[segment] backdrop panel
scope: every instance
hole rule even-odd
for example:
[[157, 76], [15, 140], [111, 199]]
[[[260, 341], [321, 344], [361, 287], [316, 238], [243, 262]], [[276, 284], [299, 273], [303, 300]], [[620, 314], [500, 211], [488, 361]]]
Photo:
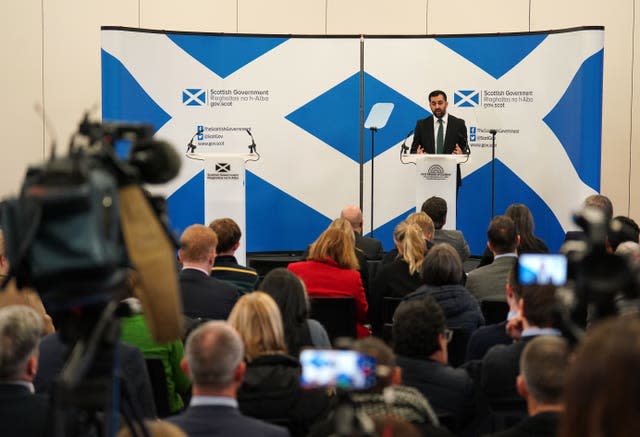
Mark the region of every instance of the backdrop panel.
[[[360, 83], [364, 83], [364, 114], [377, 102], [392, 102], [395, 106], [387, 125], [375, 137], [374, 233], [390, 249], [392, 227], [414, 208], [414, 167], [399, 163], [399, 145], [418, 119], [428, 116], [427, 92], [438, 87], [448, 92], [450, 113], [466, 119], [473, 158], [463, 169], [463, 183], [458, 201], [458, 228], [465, 232], [475, 254], [483, 252], [485, 231], [490, 218], [490, 129], [497, 129], [496, 213], [502, 213], [511, 202], [525, 202], [534, 212], [538, 233], [556, 250], [564, 230], [571, 227], [570, 214], [585, 196], [599, 190], [600, 164], [603, 29], [581, 29], [560, 32], [491, 36], [421, 37], [366, 37], [362, 52], [359, 37], [290, 37], [158, 32], [116, 28], [102, 28], [103, 118], [153, 122], [157, 135], [171, 141], [183, 155], [192, 136], [198, 152], [245, 153], [253, 135], [263, 158], [247, 165], [247, 251], [302, 250], [349, 203], [357, 203], [359, 195], [360, 127]], [[190, 224], [205, 221], [203, 163], [185, 158], [179, 177], [156, 190], [169, 196], [169, 212], [173, 227], [178, 231]], [[371, 154], [369, 132], [365, 132], [364, 211], [368, 222]], [[364, 69], [359, 68], [362, 54], [366, 63]]]

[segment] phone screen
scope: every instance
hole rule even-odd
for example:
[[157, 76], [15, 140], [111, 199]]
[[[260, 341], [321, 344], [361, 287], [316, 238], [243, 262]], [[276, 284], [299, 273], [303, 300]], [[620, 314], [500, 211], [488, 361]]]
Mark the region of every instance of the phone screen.
[[520, 254], [518, 261], [518, 282], [523, 285], [551, 285], [560, 286], [565, 285], [567, 278], [567, 260], [565, 255], [557, 254]]
[[333, 387], [348, 390], [357, 390], [370, 388], [374, 386], [376, 381], [375, 374], [376, 363], [374, 358], [354, 351], [346, 350], [322, 350], [306, 349], [301, 352], [300, 361], [302, 366], [301, 385], [304, 388]]

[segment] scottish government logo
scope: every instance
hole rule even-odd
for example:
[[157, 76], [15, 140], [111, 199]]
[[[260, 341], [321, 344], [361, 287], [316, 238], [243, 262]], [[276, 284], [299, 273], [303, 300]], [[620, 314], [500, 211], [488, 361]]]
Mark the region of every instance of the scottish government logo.
[[480, 103], [480, 91], [476, 90], [456, 90], [454, 94], [454, 103], [456, 107], [477, 107]]
[[206, 89], [184, 89], [182, 92], [182, 101], [185, 106], [205, 106], [207, 99], [207, 94]]

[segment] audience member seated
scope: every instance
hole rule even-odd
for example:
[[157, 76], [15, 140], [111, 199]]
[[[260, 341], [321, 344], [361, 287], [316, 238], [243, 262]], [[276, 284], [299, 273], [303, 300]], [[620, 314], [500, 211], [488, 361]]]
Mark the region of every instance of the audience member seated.
[[[137, 347], [118, 341], [116, 345], [118, 349], [116, 353], [120, 358], [120, 371], [131, 395], [132, 402], [137, 406], [145, 418], [156, 418], [156, 412], [154, 399], [150, 381], [143, 354]], [[71, 340], [68, 333], [64, 334], [65, 342], [62, 341], [62, 335], [66, 330], [64, 326], [60, 330], [43, 338], [40, 344], [39, 351], [38, 372], [34, 380], [35, 392], [49, 394], [53, 392], [55, 382], [63, 368], [71, 350], [69, 344], [75, 344], [75, 341]], [[106, 361], [97, 359], [94, 363], [92, 374], [106, 374], [112, 370], [113, 360]], [[52, 314], [55, 322], [61, 317], [56, 314]], [[97, 320], [98, 313], [94, 316]], [[85, 317], [90, 313], [86, 312]]]
[[417, 388], [429, 401], [438, 416], [446, 416], [454, 419], [459, 429], [466, 427], [474, 418], [476, 406], [474, 385], [466, 371], [448, 366], [448, 358], [447, 343], [451, 333], [446, 327], [444, 313], [432, 296], [405, 302], [396, 312], [393, 327], [394, 350], [397, 362], [402, 371], [403, 384]]
[[271, 296], [279, 307], [282, 318], [287, 349], [290, 355], [297, 357], [301, 349], [305, 347], [312, 347], [322, 349], [331, 349], [331, 343], [324, 327], [317, 321], [309, 318], [309, 305], [306, 291], [302, 282], [296, 275], [284, 268], [275, 268], [268, 273], [260, 285], [260, 289]]
[[[433, 222], [429, 216], [422, 211], [411, 213], [404, 221], [409, 224], [415, 224], [419, 226], [422, 231], [425, 243], [426, 251], [427, 251], [434, 246], [433, 240], [435, 229]], [[392, 250], [385, 254], [382, 263], [384, 265], [389, 264], [399, 257], [398, 249], [394, 247]]]
[[636, 314], [598, 322], [588, 332], [583, 342], [578, 348], [577, 353], [567, 374], [564, 392], [565, 411], [560, 422], [559, 437], [623, 437], [640, 435], [640, 421], [637, 414], [640, 409], [640, 379], [637, 372], [640, 367], [640, 321]]
[[389, 264], [382, 266], [376, 277], [372, 290], [370, 317], [376, 335], [381, 336], [383, 322], [382, 315], [382, 304], [385, 297], [401, 298], [412, 292], [422, 284], [420, 273], [424, 261], [426, 249], [421, 229], [417, 225], [402, 222], [394, 230], [394, 243], [399, 252], [400, 256]]
[[355, 298], [357, 332], [358, 338], [370, 335], [369, 329], [365, 326], [367, 319], [368, 304], [361, 279], [357, 270], [359, 266], [354, 250], [354, 238], [353, 233], [345, 233], [341, 229], [330, 227], [322, 233], [310, 247], [308, 260], [289, 264], [288, 269], [298, 276], [304, 283], [310, 297], [351, 297]]
[[241, 293], [245, 293], [255, 290], [259, 279], [258, 275], [255, 269], [238, 264], [237, 260], [234, 255], [240, 245], [240, 241], [242, 234], [240, 229], [236, 222], [230, 218], [221, 218], [211, 222], [209, 226], [216, 234], [218, 241], [216, 249], [216, 255], [213, 267], [211, 269], [211, 276], [227, 283], [239, 289]]
[[[549, 249], [543, 240], [534, 235], [534, 221], [532, 213], [526, 205], [522, 204], [512, 204], [507, 209], [504, 215], [510, 218], [515, 222], [516, 230], [520, 238], [520, 242], [517, 251], [518, 254], [527, 253], [549, 253]], [[481, 267], [492, 263], [494, 258], [492, 251], [487, 246], [477, 267]]]
[[433, 221], [435, 227], [435, 231], [433, 239], [433, 244], [447, 243], [451, 245], [458, 253], [462, 262], [464, 262], [470, 257], [470, 250], [462, 232], [456, 230], [442, 229], [446, 222], [447, 211], [448, 207], [445, 199], [434, 196], [425, 201], [422, 205], [421, 210], [427, 214]]
[[224, 321], [211, 321], [202, 325], [192, 332], [186, 343], [186, 360], [183, 360], [183, 368], [190, 376], [193, 382], [192, 397], [189, 407], [180, 415], [169, 417], [168, 421], [176, 425], [191, 437], [262, 436], [280, 437], [290, 435], [286, 429], [241, 414], [239, 410], [236, 395], [244, 377], [246, 366], [243, 360], [244, 354], [243, 342], [238, 333]]
[[415, 291], [405, 297], [405, 301], [422, 298], [428, 295], [433, 297], [443, 310], [446, 319], [446, 323], [449, 328], [460, 328], [471, 333], [484, 323], [484, 319], [477, 301], [461, 284], [464, 273], [463, 266], [457, 253], [448, 243], [443, 243], [432, 248], [428, 253], [422, 267], [422, 276], [424, 284]]
[[181, 247], [179, 251], [179, 258], [182, 264], [182, 270], [179, 275], [180, 288], [184, 315], [191, 318], [218, 319], [226, 319], [239, 296], [239, 292], [237, 288], [210, 276], [211, 269], [216, 257], [217, 237], [213, 230], [206, 226], [195, 224], [188, 227], [181, 236]]
[[[364, 252], [358, 247], [354, 246], [354, 250], [358, 263], [358, 271], [360, 275], [367, 300], [369, 300], [370, 287], [369, 280], [369, 272], [367, 259], [368, 259]], [[353, 233], [351, 225], [345, 218], [340, 218], [332, 221], [328, 228], [337, 228], [346, 233]], [[302, 256], [305, 260], [308, 256], [308, 251]]]
[[354, 205], [349, 205], [342, 210], [341, 213], [340, 218], [346, 219], [351, 225], [354, 233], [355, 241], [355, 246], [363, 252], [368, 260], [378, 260], [382, 258], [384, 252], [381, 242], [375, 238], [363, 236], [363, 217], [361, 209]]
[[502, 322], [481, 327], [472, 334], [467, 345], [467, 350], [466, 361], [477, 360], [482, 359], [490, 348], [499, 344], [507, 345], [512, 343], [513, 339], [507, 334], [507, 322], [518, 315], [519, 302], [521, 298], [521, 287], [517, 280], [517, 265], [514, 265], [509, 273], [507, 282], [505, 285], [505, 292], [506, 300], [509, 306], [509, 312], [506, 320]]
[[298, 360], [288, 355], [284, 337], [282, 320], [277, 304], [268, 294], [258, 291], [242, 296], [229, 316], [229, 324], [238, 331], [243, 341], [245, 350], [246, 371], [243, 382], [237, 393], [239, 407], [243, 414], [271, 422], [286, 424], [292, 435], [301, 436], [307, 435], [310, 425], [327, 414], [330, 399], [321, 391], [305, 391], [300, 386], [301, 367]]
[[522, 286], [522, 297], [519, 303], [519, 314], [508, 322], [508, 328], [514, 337], [519, 337], [518, 341], [509, 345], [497, 345], [489, 350], [482, 361], [481, 376], [481, 384], [483, 391], [489, 400], [518, 399], [514, 382], [520, 372], [519, 363], [522, 352], [527, 343], [536, 337], [542, 335], [552, 335], [559, 336], [560, 332], [553, 327], [553, 308], [556, 302], [555, 287], [551, 285], [535, 285], [530, 286]]
[[140, 303], [137, 299], [132, 297], [125, 300], [130, 308], [132, 315], [121, 318], [121, 340], [140, 349], [146, 359], [153, 358], [159, 358], [162, 362], [166, 379], [167, 397], [169, 404], [170, 413], [175, 414], [184, 408], [183, 398], [189, 391], [191, 383], [181, 368], [181, 362], [184, 356], [183, 343], [179, 340], [164, 344], [157, 343], [153, 338], [144, 317]]
[[[422, 431], [422, 435], [436, 436], [441, 435], [450, 435], [447, 431], [439, 426], [438, 418], [425, 397], [416, 388], [401, 385], [402, 371], [397, 365], [393, 351], [381, 340], [373, 337], [356, 341], [351, 348], [356, 351], [376, 359], [376, 385], [370, 389], [357, 391], [350, 394], [350, 400], [356, 412], [363, 414], [374, 420], [390, 416], [402, 419], [416, 426]], [[335, 420], [337, 419], [337, 414], [333, 414], [326, 422], [314, 427], [313, 435], [326, 436], [336, 432]]]
[[552, 437], [556, 436], [560, 416], [563, 410], [562, 394], [565, 380], [565, 373], [568, 367], [569, 357], [569, 351], [566, 341], [559, 337], [540, 336], [527, 343], [520, 359], [520, 372], [515, 383], [519, 394], [527, 403], [528, 418], [513, 428], [492, 435], [492, 437], [516, 437], [523, 436]]
[[[607, 223], [611, 222], [613, 215], [613, 206], [611, 200], [607, 196], [600, 194], [595, 194], [587, 197], [584, 201], [583, 206], [586, 207], [592, 207], [600, 209], [605, 216]], [[567, 231], [565, 237], [565, 243], [568, 241], [586, 241], [586, 234], [581, 230], [577, 231]]]
[[491, 264], [477, 268], [468, 273], [466, 286], [470, 293], [480, 301], [485, 298], [496, 299], [504, 299], [504, 285], [506, 282], [508, 274], [511, 269], [517, 262], [517, 249], [519, 242], [519, 238], [513, 220], [505, 216], [497, 216], [491, 222], [488, 229], [488, 247], [494, 255], [494, 260]]
[[640, 244], [630, 241], [625, 241], [627, 242], [620, 243], [616, 249], [615, 254], [625, 257], [634, 268], [640, 267]]
[[43, 322], [41, 317], [35, 310], [23, 305], [13, 305], [0, 309], [0, 425], [2, 437], [37, 437], [44, 436], [49, 429], [48, 418], [49, 405], [47, 396], [34, 394], [34, 388], [32, 383], [38, 368], [38, 346], [43, 328]]

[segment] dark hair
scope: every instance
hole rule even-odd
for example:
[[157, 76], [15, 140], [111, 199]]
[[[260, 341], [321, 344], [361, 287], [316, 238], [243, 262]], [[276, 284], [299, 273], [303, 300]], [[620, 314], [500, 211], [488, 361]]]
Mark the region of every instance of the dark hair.
[[424, 201], [420, 209], [427, 214], [431, 218], [434, 223], [435, 229], [441, 229], [446, 222], [447, 208], [447, 204], [445, 199], [435, 196], [433, 196]]
[[552, 327], [554, 323], [553, 316], [553, 309], [556, 303], [556, 287], [553, 285], [524, 285], [521, 290], [522, 292], [521, 297], [523, 301], [523, 315], [530, 325], [542, 328], [548, 327]]
[[605, 215], [607, 222], [611, 222], [613, 215], [613, 208], [611, 200], [606, 196], [600, 194], [596, 194], [587, 197], [584, 202], [584, 205], [594, 207], [600, 209]]
[[218, 238], [218, 242], [216, 250], [219, 253], [226, 252], [231, 249], [235, 244], [239, 242], [242, 234], [240, 229], [236, 222], [230, 218], [221, 218], [213, 221], [208, 225], [216, 234]]
[[612, 220], [610, 229], [608, 239], [613, 251], [615, 251], [620, 244], [627, 241], [639, 243], [640, 229], [637, 223], [631, 218], [624, 216], [617, 216]]
[[307, 321], [309, 312], [308, 308], [306, 295], [302, 281], [293, 273], [285, 268], [275, 268], [267, 274], [260, 285], [259, 289], [268, 294], [274, 299], [281, 312], [286, 343], [290, 354], [296, 356], [302, 346], [307, 346], [303, 342], [303, 333], [306, 328], [308, 331]]
[[400, 304], [394, 316], [394, 321], [392, 330], [393, 336], [394, 351], [396, 355], [425, 360], [440, 348], [438, 337], [445, 329], [445, 317], [441, 307], [432, 296], [428, 295], [423, 298], [406, 301]]
[[463, 267], [458, 253], [453, 247], [446, 243], [436, 245], [429, 250], [425, 258], [422, 268], [422, 276], [423, 282], [427, 285], [436, 286], [457, 284], [461, 283], [463, 275]]
[[434, 90], [429, 93], [428, 98], [429, 102], [431, 99], [432, 98], [441, 95], [443, 96], [445, 101], [447, 101], [447, 96], [445, 92], [441, 90]]
[[493, 250], [498, 254], [513, 252], [516, 250], [517, 242], [517, 235], [515, 223], [511, 218], [504, 216], [496, 216], [491, 222], [488, 229], [487, 234], [488, 239], [491, 244]]
[[640, 379], [637, 372], [640, 367], [640, 320], [635, 316], [625, 316], [599, 322], [588, 331], [584, 342], [579, 346], [576, 357], [568, 372], [564, 392], [565, 411], [560, 422], [558, 437], [594, 437], [598, 436], [617, 437], [640, 435], [640, 422], [637, 417], [640, 406]]
[[526, 252], [531, 249], [537, 248], [539, 246], [534, 236], [534, 222], [532, 213], [526, 205], [522, 204], [511, 204], [505, 212], [505, 216], [506, 216], [512, 219], [515, 225], [517, 234], [520, 236], [519, 252]]

